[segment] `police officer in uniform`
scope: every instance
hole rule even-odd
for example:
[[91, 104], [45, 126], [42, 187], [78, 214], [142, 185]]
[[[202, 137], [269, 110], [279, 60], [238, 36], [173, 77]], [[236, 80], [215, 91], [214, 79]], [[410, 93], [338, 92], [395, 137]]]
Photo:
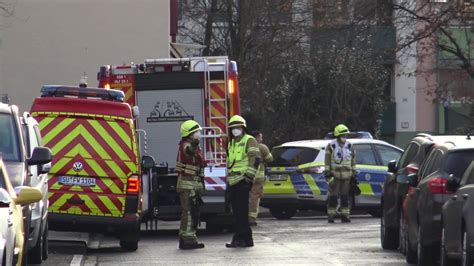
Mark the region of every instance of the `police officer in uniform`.
[[340, 206], [341, 222], [346, 223], [350, 222], [349, 215], [350, 215], [349, 196], [349, 191], [351, 183], [351, 179], [356, 177], [356, 168], [355, 152], [352, 144], [347, 139], [347, 135], [349, 134], [349, 130], [344, 124], [340, 124], [334, 128], [334, 139], [327, 145], [325, 153], [325, 170], [324, 174], [329, 184], [329, 194], [327, 208], [328, 222], [333, 224], [336, 213], [336, 209], [338, 204], [338, 198], [340, 201]]
[[195, 120], [187, 120], [181, 124], [180, 133], [182, 138], [179, 145], [176, 170], [178, 174], [177, 191], [182, 209], [181, 220], [179, 235], [179, 249], [193, 249], [204, 248], [204, 244], [197, 242], [196, 232], [199, 218], [199, 207], [202, 203], [201, 196], [204, 190], [203, 175], [205, 163], [199, 144], [201, 127]]
[[228, 147], [228, 176], [227, 180], [234, 219], [234, 234], [231, 243], [227, 243], [226, 247], [230, 248], [243, 247], [252, 247], [254, 244], [248, 218], [249, 208], [249, 193], [260, 162], [260, 157], [258, 144], [255, 138], [246, 133], [246, 121], [241, 116], [235, 115], [229, 121], [229, 128], [231, 131], [231, 138]]
[[258, 167], [257, 173], [254, 180], [250, 193], [249, 204], [249, 222], [251, 226], [257, 226], [257, 219], [258, 215], [260, 198], [262, 197], [263, 193], [263, 186], [265, 178], [265, 164], [273, 161], [272, 155], [269, 149], [263, 142], [263, 135], [260, 131], [255, 131], [252, 135], [254, 136], [258, 143], [259, 150], [261, 159], [260, 165]]

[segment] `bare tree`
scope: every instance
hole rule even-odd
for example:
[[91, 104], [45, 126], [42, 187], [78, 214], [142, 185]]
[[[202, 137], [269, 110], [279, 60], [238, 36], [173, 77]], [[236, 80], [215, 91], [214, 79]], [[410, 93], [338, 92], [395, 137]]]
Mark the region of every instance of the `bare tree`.
[[[318, 24], [313, 15], [320, 2], [309, 0], [236, 0], [194, 0], [182, 6], [180, 29], [181, 41], [188, 41], [205, 45], [202, 55], [227, 55], [238, 62], [243, 111], [249, 122], [250, 127], [262, 129], [272, 145], [294, 139], [322, 137], [334, 125], [334, 121], [348, 122], [359, 128], [374, 131], [377, 126], [377, 114], [383, 110], [383, 89], [386, 83], [386, 72], [380, 61], [371, 49], [362, 50], [354, 49], [356, 41], [359, 45], [369, 41], [359, 36], [367, 34], [366, 27], [357, 24], [357, 31], [352, 32], [353, 36], [342, 41], [323, 39], [314, 34], [315, 29], [326, 26]], [[325, 49], [335, 42], [340, 42], [332, 49]], [[329, 36], [339, 34], [328, 31]], [[371, 119], [362, 118], [368, 114]]]

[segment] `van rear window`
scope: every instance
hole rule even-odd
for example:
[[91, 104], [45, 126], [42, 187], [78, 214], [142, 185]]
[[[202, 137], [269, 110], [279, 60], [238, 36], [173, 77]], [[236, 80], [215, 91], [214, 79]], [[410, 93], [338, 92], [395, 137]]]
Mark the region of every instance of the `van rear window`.
[[279, 147], [272, 149], [272, 153], [274, 160], [269, 166], [297, 166], [303, 164], [314, 162], [320, 151], [320, 150], [312, 148], [292, 147]]
[[469, 165], [474, 159], [474, 150], [464, 150], [462, 151], [458, 151], [452, 152], [448, 155], [447, 160], [445, 164], [445, 172], [449, 174], [452, 174], [457, 177], [462, 177], [465, 171]]

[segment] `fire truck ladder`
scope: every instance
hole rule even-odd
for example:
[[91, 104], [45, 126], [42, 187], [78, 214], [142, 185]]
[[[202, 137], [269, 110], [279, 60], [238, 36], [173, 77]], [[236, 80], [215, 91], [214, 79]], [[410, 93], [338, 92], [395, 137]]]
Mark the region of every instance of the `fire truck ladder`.
[[[214, 162], [218, 165], [226, 164], [226, 153], [223, 144], [220, 140], [227, 134], [228, 116], [228, 86], [227, 82], [229, 74], [228, 71], [228, 60], [226, 59], [225, 61], [211, 62], [208, 63], [207, 81], [208, 107], [208, 119], [211, 131], [211, 135], [216, 136], [217, 133], [221, 136], [208, 144], [210, 150], [205, 150], [205, 156], [207, 161]], [[224, 75], [223, 79], [211, 79], [210, 72], [214, 70], [221, 71], [223, 68]], [[224, 93], [217, 93], [213, 87], [215, 86], [222, 90], [222, 88]], [[224, 114], [216, 108], [216, 106], [224, 107]], [[217, 127], [220, 130], [216, 130]]]

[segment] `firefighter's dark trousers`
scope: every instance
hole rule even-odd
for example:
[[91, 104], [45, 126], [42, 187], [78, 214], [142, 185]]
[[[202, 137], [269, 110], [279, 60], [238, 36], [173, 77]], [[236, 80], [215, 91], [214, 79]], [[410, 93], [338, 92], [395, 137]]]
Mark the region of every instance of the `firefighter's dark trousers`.
[[183, 189], [178, 191], [180, 202], [182, 209], [180, 228], [179, 235], [179, 239], [186, 243], [197, 243], [196, 230], [195, 222], [193, 219], [191, 212], [193, 207], [192, 204], [193, 197], [196, 197], [196, 191], [194, 190]]
[[232, 240], [233, 243], [246, 243], [253, 242], [252, 233], [249, 223], [248, 217], [249, 209], [249, 194], [252, 184], [247, 182], [244, 180], [230, 187], [230, 197], [234, 219], [234, 234]]
[[333, 219], [336, 214], [336, 210], [338, 203], [338, 198], [340, 201], [340, 212], [342, 216], [348, 217], [350, 214], [349, 197], [350, 179], [337, 179], [333, 177], [329, 184], [329, 193], [327, 209], [328, 217]]

